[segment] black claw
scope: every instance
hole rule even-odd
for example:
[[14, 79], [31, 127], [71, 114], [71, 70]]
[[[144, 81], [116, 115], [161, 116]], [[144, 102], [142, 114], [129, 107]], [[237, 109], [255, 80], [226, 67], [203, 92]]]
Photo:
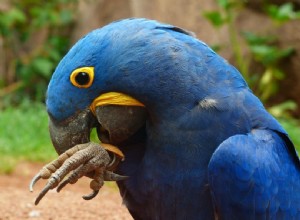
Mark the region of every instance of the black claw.
[[33, 188], [36, 183], [40, 178], [41, 180], [41, 176], [39, 172], [38, 174], [34, 176], [30, 183], [29, 188], [30, 192], [33, 192]]
[[115, 154], [113, 154], [113, 158], [111, 162], [109, 162], [111, 163], [107, 165], [107, 169], [109, 170], [113, 168], [115, 165], [117, 159]]
[[128, 176], [123, 176], [106, 170], [104, 173], [104, 180], [107, 181], [118, 181], [125, 180], [129, 178]]
[[99, 190], [94, 190], [91, 194], [82, 196], [82, 198], [86, 200], [90, 200], [97, 196], [97, 195], [99, 192]]
[[61, 183], [59, 185], [56, 190], [58, 193], [69, 183], [68, 179], [65, 180]]
[[43, 189], [38, 196], [35, 201], [35, 205], [38, 205], [40, 201], [46, 194], [51, 188], [51, 184], [49, 182]]

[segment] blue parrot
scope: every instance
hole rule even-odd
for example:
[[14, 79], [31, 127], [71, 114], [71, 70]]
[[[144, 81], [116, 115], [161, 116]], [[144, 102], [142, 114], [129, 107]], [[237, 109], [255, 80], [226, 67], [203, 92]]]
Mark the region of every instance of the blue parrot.
[[[90, 143], [90, 131], [96, 127], [101, 143], [94, 149], [101, 149], [105, 144], [115, 146], [124, 157], [112, 171], [116, 174], [129, 177], [117, 182], [123, 200], [134, 219], [291, 219], [300, 219], [300, 162], [294, 147], [286, 132], [281, 126], [266, 110], [261, 102], [252, 92], [238, 70], [231, 65], [191, 33], [181, 28], [151, 20], [134, 18], [117, 21], [91, 32], [77, 42], [60, 62], [53, 75], [48, 87], [46, 104], [50, 119], [49, 124], [52, 141], [58, 153], [63, 154], [77, 145]], [[95, 177], [100, 168], [81, 168], [90, 162], [81, 160], [80, 165], [74, 173]], [[108, 150], [110, 160], [116, 151]], [[77, 182], [72, 179], [68, 183]], [[98, 155], [96, 151], [90, 154]]]

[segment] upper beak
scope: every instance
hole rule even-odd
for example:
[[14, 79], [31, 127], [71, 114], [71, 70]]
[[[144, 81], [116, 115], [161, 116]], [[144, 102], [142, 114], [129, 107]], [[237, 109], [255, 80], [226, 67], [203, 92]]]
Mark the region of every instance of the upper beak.
[[62, 154], [62, 153], [78, 144], [86, 143], [90, 141], [90, 133], [96, 122], [90, 110], [85, 110], [78, 113], [73, 117], [69, 118], [64, 121], [60, 122], [56, 121], [50, 114], [49, 117], [49, 130], [51, 139], [54, 146], [58, 154]]
[[52, 142], [58, 154], [61, 154], [76, 145], [86, 143], [90, 141], [90, 134], [92, 129], [96, 126], [98, 135], [101, 142], [116, 145], [126, 140], [136, 133], [145, 123], [147, 115], [146, 109], [143, 104], [132, 98], [123, 94], [117, 93], [105, 93], [94, 100], [90, 107], [69, 118], [62, 122], [57, 122], [50, 114], [49, 121], [49, 129]]

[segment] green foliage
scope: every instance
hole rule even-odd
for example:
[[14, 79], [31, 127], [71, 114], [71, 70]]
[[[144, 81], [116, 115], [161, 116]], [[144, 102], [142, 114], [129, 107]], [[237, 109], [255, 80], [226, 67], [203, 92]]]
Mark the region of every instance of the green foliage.
[[[248, 61], [243, 60], [242, 48], [241, 48], [239, 43], [238, 42], [238, 35], [239, 35], [235, 27], [235, 20], [237, 15], [239, 11], [243, 6], [243, 2], [239, 1], [229, 0], [216, 0], [217, 3], [219, 7], [219, 10], [211, 11], [204, 12], [203, 14], [212, 24], [215, 28], [220, 28], [225, 26], [228, 28], [229, 32], [230, 45], [232, 49], [237, 65], [240, 70], [244, 75], [244, 76], [248, 82]], [[219, 45], [218, 49], [219, 48], [223, 48]]]
[[247, 43], [249, 49], [255, 61], [260, 64], [264, 67], [264, 72], [256, 75], [260, 76], [253, 82], [250, 81], [250, 87], [254, 84], [256, 85], [256, 94], [258, 94], [263, 101], [267, 101], [267, 100], [278, 92], [278, 84], [280, 80], [284, 79], [285, 74], [279, 67], [280, 62], [294, 53], [294, 49], [290, 47], [284, 48], [280, 48], [276, 46], [277, 38], [273, 36], [259, 36], [253, 33], [249, 32], [244, 32], [243, 36]]
[[[19, 97], [23, 99], [23, 95], [24, 93], [33, 100], [38, 101], [42, 101], [45, 95], [48, 82], [55, 68], [63, 55], [64, 55], [68, 48], [69, 42], [66, 38], [62, 37], [51, 36], [43, 46], [38, 53], [35, 54], [27, 60], [18, 59], [16, 65], [17, 77], [21, 80], [23, 84], [20, 90], [15, 93], [14, 96], [15, 99]], [[16, 100], [14, 101], [18, 103], [23, 100]]]
[[[4, 48], [8, 54], [6, 62], [7, 69], [13, 72], [14, 80], [18, 86], [12, 91], [6, 88], [10, 86], [4, 79], [0, 79], [0, 96], [5, 96], [5, 101], [0, 102], [0, 107], [6, 106], [12, 104], [17, 104], [21, 103], [24, 96], [32, 100], [41, 101], [44, 99], [47, 84], [54, 70], [62, 56], [66, 53], [70, 45], [69, 38], [69, 30], [72, 26], [74, 19], [74, 13], [77, 0], [54, 0], [50, 1], [28, 0], [11, 0], [10, 10], [0, 11], [0, 36], [4, 41]], [[37, 46], [35, 43], [36, 39], [38, 40]]]
[[24, 101], [18, 108], [9, 107], [4, 110], [0, 111], [0, 128], [1, 132], [0, 141], [0, 172], [8, 172], [12, 171], [15, 164], [21, 160], [36, 161], [40, 161], [44, 162], [52, 160], [57, 156], [51, 143], [48, 130], [48, 117], [44, 105], [36, 103], [34, 104], [28, 101]]
[[235, 10], [240, 8], [243, 4], [244, 3], [240, 1], [236, 1], [232, 0], [233, 1], [227, 0], [216, 0], [218, 7], [219, 5], [219, 10], [209, 11], [204, 12], [203, 14], [214, 26], [218, 28], [230, 23], [233, 19], [235, 15]]
[[294, 7], [292, 3], [286, 3], [280, 6], [274, 5], [267, 5], [266, 7], [266, 11], [267, 13], [276, 23], [281, 24], [288, 21], [296, 19], [300, 19], [300, 12], [298, 11], [294, 11]]
[[206, 13], [205, 11], [203, 15], [213, 24], [213, 26], [218, 28], [223, 26], [226, 21], [226, 20], [219, 11], [207, 11]]
[[[278, 118], [289, 118], [290, 116], [288, 112], [291, 111], [296, 110], [297, 108], [297, 106], [295, 102], [289, 100], [272, 107], [271, 107], [268, 109], [270, 113], [274, 116]], [[299, 137], [300, 139], [300, 136]]]
[[300, 152], [300, 124], [299, 120], [298, 120], [291, 118], [287, 117], [289, 118], [283, 117], [285, 118], [278, 118], [278, 119], [280, 123], [284, 128], [287, 132], [292, 141], [293, 142], [296, 149], [299, 154]]
[[26, 22], [26, 17], [25, 13], [21, 10], [17, 8], [12, 8], [12, 9], [8, 11], [5, 13], [0, 13], [0, 31], [1, 35], [7, 37], [11, 35], [12, 33], [11, 29], [12, 29], [15, 27], [22, 25]]
[[274, 36], [259, 36], [253, 33], [249, 32], [244, 32], [243, 35], [253, 55], [255, 60], [262, 63], [263, 65], [267, 66], [275, 64], [279, 61], [291, 55], [294, 51], [294, 49], [290, 47], [282, 49], [275, 45], [278, 39]]
[[[235, 26], [236, 18], [239, 13], [245, 6], [245, 2], [231, 0], [216, 0], [220, 10], [205, 12], [204, 15], [211, 23], [214, 27], [218, 29], [221, 27], [227, 27], [229, 32], [230, 45], [233, 51], [234, 58], [237, 66], [250, 86], [263, 102], [266, 102], [278, 92], [278, 82], [285, 77], [285, 73], [281, 70], [280, 65], [281, 61], [290, 56], [294, 51], [294, 49], [290, 47], [284, 48], [278, 46], [277, 42], [277, 38], [270, 34], [270, 35], [261, 36], [251, 32], [245, 32], [241, 34], [236, 30]], [[300, 18], [300, 12], [295, 12], [292, 3], [287, 3], [280, 6], [270, 5], [265, 5], [265, 14], [278, 24]], [[252, 58], [258, 65], [263, 67], [263, 72], [250, 74], [249, 71]], [[247, 48], [241, 48], [242, 42], [240, 37], [243, 37], [244, 41], [246, 44]], [[245, 57], [243, 51], [247, 50], [250, 52], [251, 56]]]
[[[16, 164], [21, 161], [43, 162], [46, 163], [58, 157], [51, 142], [48, 130], [48, 116], [44, 105], [40, 103], [34, 103], [28, 100], [24, 100], [18, 108], [10, 107], [0, 111], [0, 128], [1, 132], [0, 139], [0, 173], [8, 173], [12, 172]], [[91, 141], [98, 142], [96, 129], [92, 129]]]

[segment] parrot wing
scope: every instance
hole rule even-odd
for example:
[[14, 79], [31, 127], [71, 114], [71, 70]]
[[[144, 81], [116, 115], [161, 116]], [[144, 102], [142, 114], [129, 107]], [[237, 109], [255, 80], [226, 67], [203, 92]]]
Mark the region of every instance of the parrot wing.
[[248, 135], [236, 135], [229, 138], [222, 142], [214, 153], [210, 161], [208, 175], [211, 192], [215, 209], [215, 215], [220, 219], [300, 219], [300, 189], [299, 181], [300, 181], [298, 157], [295, 157], [294, 152], [290, 152], [291, 147], [291, 143], [286, 135], [272, 130], [259, 130], [254, 129]]

